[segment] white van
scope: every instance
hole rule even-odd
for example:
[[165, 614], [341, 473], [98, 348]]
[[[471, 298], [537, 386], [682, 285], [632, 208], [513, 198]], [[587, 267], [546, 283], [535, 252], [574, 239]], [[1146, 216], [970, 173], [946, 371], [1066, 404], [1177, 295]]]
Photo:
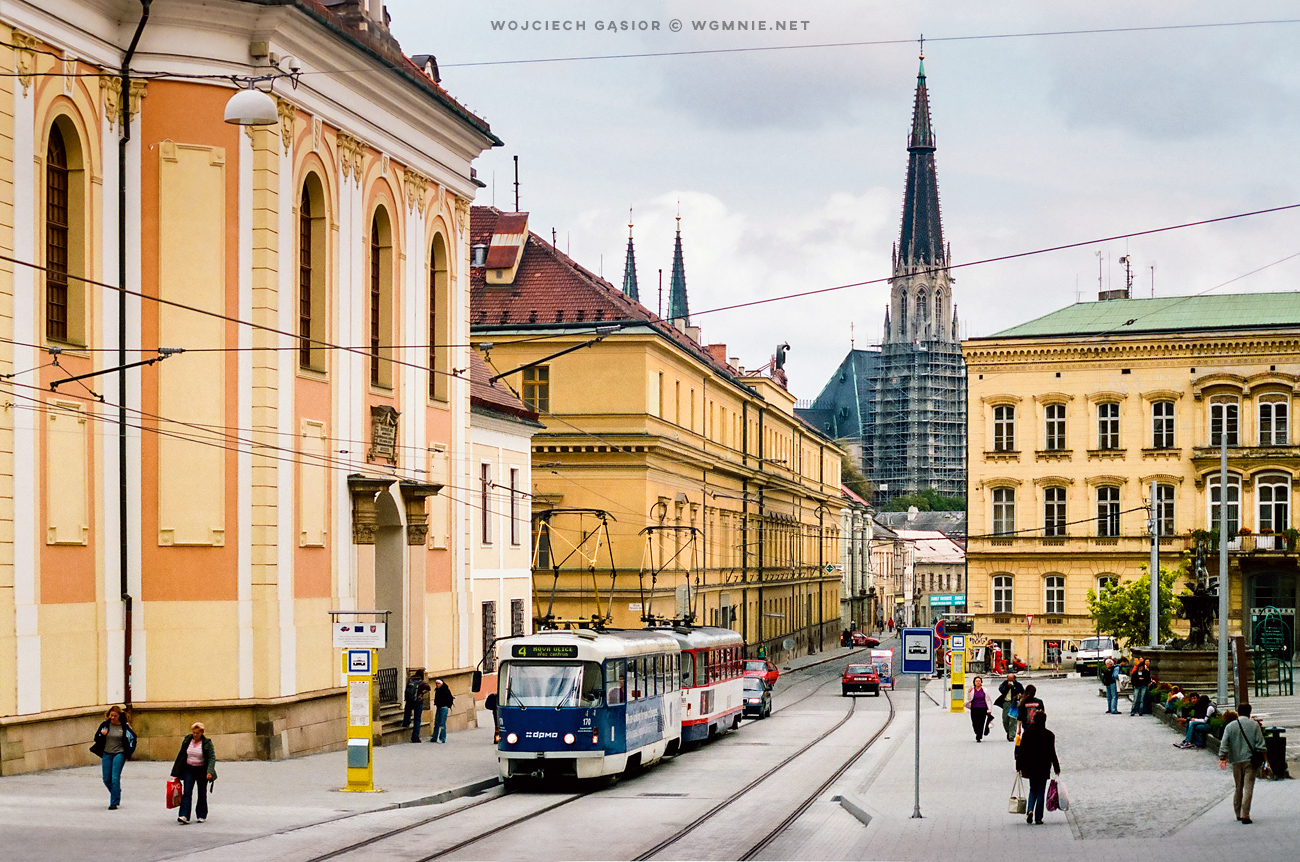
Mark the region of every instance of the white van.
[[1108, 658], [1117, 662], [1122, 657], [1122, 653], [1115, 638], [1107, 636], [1083, 638], [1080, 642], [1075, 658], [1075, 669], [1082, 675], [1096, 674], [1099, 667], [1103, 665]]

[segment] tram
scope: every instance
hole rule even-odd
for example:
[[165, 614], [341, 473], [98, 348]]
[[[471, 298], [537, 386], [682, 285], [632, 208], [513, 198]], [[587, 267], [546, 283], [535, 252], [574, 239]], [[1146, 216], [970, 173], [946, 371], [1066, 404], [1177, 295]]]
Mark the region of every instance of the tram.
[[524, 776], [594, 778], [613, 775], [660, 760], [670, 748], [679, 748], [682, 724], [682, 698], [679, 690], [681, 646], [677, 637], [663, 630], [577, 630], [543, 631], [510, 641], [509, 657], [502, 661], [498, 672], [499, 774], [508, 786]]
[[727, 628], [699, 626], [664, 629], [676, 639], [680, 647], [680, 683], [683, 709], [681, 743], [700, 742], [737, 727], [741, 720], [744, 701], [743, 684], [744, 641], [740, 634]]

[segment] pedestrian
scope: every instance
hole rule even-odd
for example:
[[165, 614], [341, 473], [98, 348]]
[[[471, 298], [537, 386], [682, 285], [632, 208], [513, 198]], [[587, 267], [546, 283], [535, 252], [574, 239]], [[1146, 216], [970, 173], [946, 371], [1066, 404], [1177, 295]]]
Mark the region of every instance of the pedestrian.
[[1026, 686], [1018, 706], [1018, 715], [1019, 725], [1017, 733], [1021, 736], [1033, 721], [1036, 713], [1045, 709], [1043, 701], [1037, 694], [1035, 685], [1031, 684]]
[[137, 743], [137, 736], [120, 706], [112, 705], [107, 712], [106, 718], [96, 731], [90, 751], [101, 758], [103, 782], [110, 794], [108, 810], [118, 810], [121, 800], [121, 774], [125, 762], [133, 756]]
[[413, 717], [413, 726], [411, 732], [410, 741], [417, 744], [420, 740], [422, 721], [422, 715], [431, 689], [421, 669], [411, 670], [404, 694], [404, 705], [403, 728], [411, 726]]
[[1017, 769], [1029, 783], [1026, 812], [1026, 824], [1042, 825], [1047, 782], [1050, 776], [1049, 770], [1054, 770], [1058, 778], [1061, 771], [1056, 752], [1054, 734], [1046, 728], [1046, 714], [1040, 709], [1035, 711], [1025, 732], [1018, 750]]
[[1099, 673], [1100, 682], [1105, 688], [1107, 703], [1107, 714], [1120, 714], [1118, 707], [1118, 680], [1114, 660], [1107, 657], [1104, 666]]
[[894, 626], [894, 621], [892, 617], [887, 622], [889, 632], [892, 634]]
[[1220, 769], [1227, 769], [1231, 763], [1235, 787], [1232, 805], [1237, 818], [1242, 824], [1251, 824], [1250, 811], [1254, 786], [1259, 770], [1252, 760], [1253, 755], [1266, 753], [1267, 748], [1262, 729], [1258, 722], [1249, 718], [1253, 707], [1248, 703], [1241, 703], [1234, 721], [1231, 712], [1225, 714], [1224, 731], [1219, 751]]
[[972, 687], [968, 692], [965, 701], [965, 707], [970, 710], [972, 726], [977, 743], [981, 742], [984, 735], [988, 732], [991, 721], [987, 693], [983, 687], [982, 677], [974, 676]]
[[182, 780], [183, 788], [180, 811], [176, 821], [183, 825], [189, 824], [194, 795], [195, 784], [198, 788], [197, 801], [194, 810], [198, 823], [204, 823], [208, 814], [207, 795], [209, 783], [215, 782], [217, 776], [215, 767], [216, 759], [213, 743], [205, 735], [205, 724], [196, 721], [191, 727], [191, 733], [182, 739], [171, 773], [172, 777]]
[[433, 694], [433, 705], [435, 709], [435, 722], [429, 742], [446, 743], [446, 735], [447, 719], [454, 701], [454, 697], [445, 682], [441, 679], [435, 679]]
[[1002, 722], [1008, 741], [1014, 741], [1017, 729], [1018, 719], [1018, 706], [1025, 689], [1017, 680], [1015, 672], [1009, 672], [999, 688], [999, 698], [994, 701], [994, 705], [1002, 708]]
[[1147, 696], [1151, 682], [1150, 660], [1138, 658], [1135, 663], [1130, 678], [1133, 689], [1130, 716], [1141, 715], [1145, 712]]
[[495, 735], [499, 735], [500, 726], [498, 710], [499, 702], [497, 692], [493, 691], [486, 696], [484, 703], [484, 708], [490, 711], [492, 715]]
[[1187, 720], [1187, 727], [1184, 742], [1174, 744], [1182, 749], [1205, 748], [1205, 737], [1208, 731], [1209, 719], [1214, 716], [1216, 709], [1207, 695], [1196, 696], [1191, 714]]

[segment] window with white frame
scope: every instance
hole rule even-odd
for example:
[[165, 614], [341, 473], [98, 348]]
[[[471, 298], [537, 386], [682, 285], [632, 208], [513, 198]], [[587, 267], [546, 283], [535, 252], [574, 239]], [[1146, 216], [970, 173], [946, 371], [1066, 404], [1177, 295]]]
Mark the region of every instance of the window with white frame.
[[1217, 396], [1210, 402], [1210, 446], [1223, 446], [1222, 438], [1226, 437], [1226, 446], [1238, 446], [1238, 427], [1239, 401], [1236, 396]]
[[1058, 575], [1050, 575], [1044, 578], [1044, 614], [1063, 614], [1065, 610], [1065, 577]]
[[1014, 416], [1015, 408], [1011, 405], [996, 405], [993, 410], [994, 432], [994, 451], [1001, 452], [1015, 451], [1015, 429]]
[[1113, 575], [1102, 575], [1097, 578], [1096, 592], [1099, 597], [1105, 590], [1118, 586], [1118, 578]]
[[1009, 575], [998, 575], [993, 578], [993, 587], [992, 591], [993, 601], [993, 614], [1007, 614], [1012, 613], [1013, 605], [1013, 578]]
[[1152, 402], [1152, 446], [1156, 449], [1169, 449], [1174, 447], [1174, 402], [1165, 400]]
[[[1240, 528], [1240, 498], [1241, 488], [1239, 475], [1229, 473], [1228, 478], [1226, 500], [1227, 532], [1230, 537], [1236, 534]], [[1208, 509], [1207, 516], [1209, 529], [1218, 529], [1220, 522], [1220, 476], [1216, 473], [1207, 478], [1207, 493]]]
[[1065, 449], [1065, 405], [1061, 403], [1054, 403], [1045, 405], [1045, 450], [1060, 451]]
[[521, 542], [518, 511], [520, 494], [519, 483], [519, 469], [511, 467], [509, 471], [509, 526], [510, 542], [512, 546], [519, 546]]
[[1271, 475], [1256, 478], [1256, 495], [1258, 510], [1258, 528], [1261, 532], [1267, 530], [1278, 532], [1284, 531], [1289, 528], [1289, 498], [1290, 478], [1283, 475]]
[[1102, 402], [1097, 405], [1098, 450], [1112, 450], [1120, 448], [1119, 425], [1119, 404], [1115, 402]]
[[997, 487], [992, 490], [993, 512], [993, 534], [998, 535], [1009, 535], [1014, 531], [1015, 511], [1015, 489], [1008, 487]]
[[1118, 537], [1120, 533], [1120, 489], [1116, 486], [1098, 486], [1097, 491], [1097, 537]]
[[1175, 511], [1174, 506], [1174, 486], [1170, 484], [1156, 484], [1156, 498], [1154, 502], [1156, 525], [1156, 532], [1158, 536], [1173, 536], [1175, 531], [1174, 520]]
[[1057, 537], [1066, 535], [1066, 488], [1059, 486], [1049, 486], [1044, 489], [1044, 535], [1048, 537]]
[[1259, 446], [1283, 446], [1288, 444], [1288, 396], [1281, 394], [1273, 394], [1260, 397], [1258, 405]]

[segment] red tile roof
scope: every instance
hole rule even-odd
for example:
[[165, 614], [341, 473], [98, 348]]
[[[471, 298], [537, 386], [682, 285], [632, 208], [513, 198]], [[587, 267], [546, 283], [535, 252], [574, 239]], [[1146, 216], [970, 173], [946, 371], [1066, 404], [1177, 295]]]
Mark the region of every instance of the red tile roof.
[[476, 350], [471, 352], [470, 367], [470, 388], [471, 404], [491, 411], [534, 422], [538, 421], [538, 414], [527, 407], [525, 403], [499, 381], [494, 382], [490, 379], [497, 373]]

